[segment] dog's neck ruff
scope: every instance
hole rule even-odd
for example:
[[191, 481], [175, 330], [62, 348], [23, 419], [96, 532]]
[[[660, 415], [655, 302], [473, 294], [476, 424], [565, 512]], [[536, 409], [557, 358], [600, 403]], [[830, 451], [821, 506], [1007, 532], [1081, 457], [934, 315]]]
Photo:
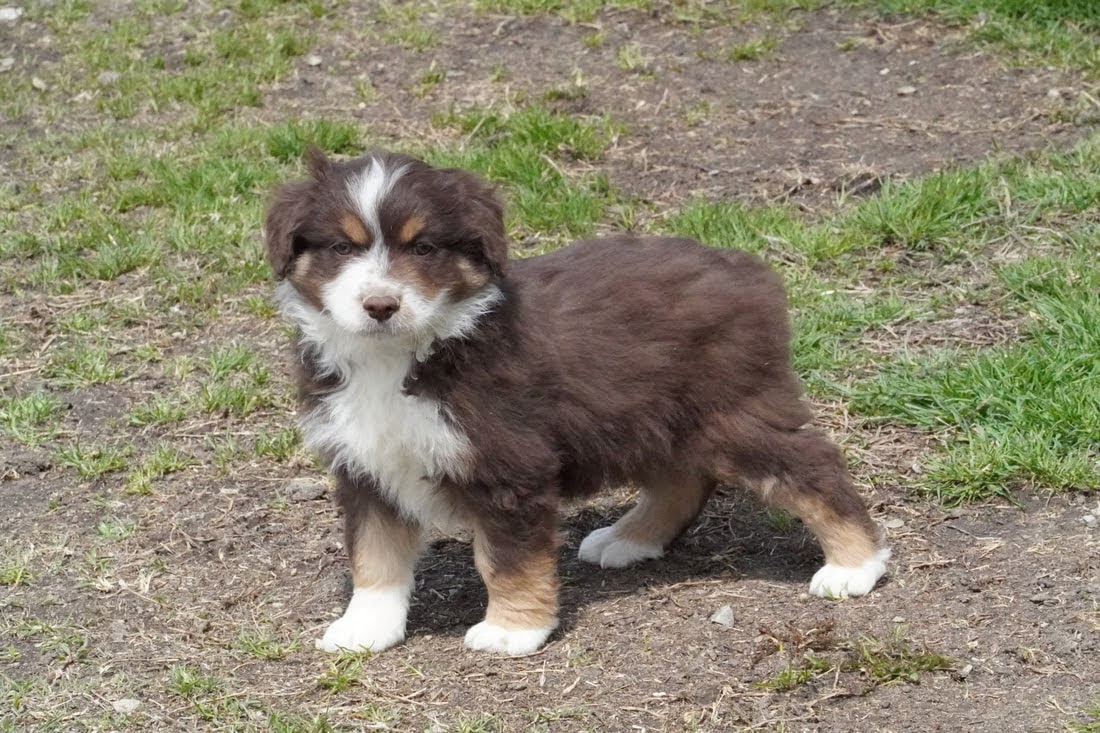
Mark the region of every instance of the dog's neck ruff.
[[444, 477], [460, 478], [466, 474], [472, 451], [466, 434], [448, 418], [444, 406], [434, 399], [405, 393], [404, 380], [418, 359], [428, 358], [434, 346], [449, 339], [470, 337], [503, 295], [495, 286], [472, 298], [444, 309], [425, 336], [366, 336], [344, 330], [302, 298], [288, 281], [278, 285], [278, 299], [283, 313], [301, 329], [300, 344], [316, 377], [336, 377], [337, 387], [320, 395], [316, 406], [299, 415], [305, 443], [328, 458], [330, 470], [343, 470], [353, 477], [368, 477], [403, 515], [422, 524], [453, 528], [456, 523], [454, 511], [436, 489]]

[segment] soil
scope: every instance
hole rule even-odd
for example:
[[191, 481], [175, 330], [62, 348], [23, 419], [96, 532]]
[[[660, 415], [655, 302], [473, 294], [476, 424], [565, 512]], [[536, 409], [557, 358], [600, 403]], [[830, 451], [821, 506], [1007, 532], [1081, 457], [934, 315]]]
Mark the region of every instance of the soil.
[[[890, 573], [874, 594], [832, 602], [807, 595], [807, 583], [822, 559], [813, 540], [734, 492], [723, 493], [664, 559], [624, 571], [602, 571], [577, 561], [574, 550], [585, 533], [618, 517], [630, 500], [627, 490], [570, 511], [562, 530], [562, 628], [542, 651], [524, 658], [502, 659], [463, 650], [462, 633], [482, 615], [486, 597], [466, 541], [438, 536], [422, 561], [405, 644], [364, 661], [356, 686], [336, 692], [320, 684], [332, 659], [308, 647], [345, 604], [350, 589], [337, 514], [328, 495], [287, 482], [317, 476], [312, 466], [284, 466], [262, 459], [226, 477], [207, 462], [158, 482], [154, 498], [124, 495], [118, 474], [88, 482], [53, 461], [45, 448], [0, 446], [0, 533], [48, 560], [29, 584], [0, 586], [0, 675], [48, 685], [16, 711], [17, 729], [106, 729], [191, 730], [222, 727], [168, 688], [171, 668], [184, 663], [224, 680], [223, 704], [234, 701], [366, 729], [517, 730], [1052, 731], [1100, 703], [1100, 531], [1083, 520], [1100, 514], [1096, 496], [1025, 493], [1016, 505], [988, 504], [947, 511], [905, 487], [929, 451], [928, 437], [830, 420], [822, 415], [853, 458], [854, 475], [895, 550]], [[670, 13], [604, 12], [593, 24], [571, 25], [553, 16], [509, 17], [464, 13], [428, 17], [442, 43], [421, 53], [364, 43], [354, 29], [371, 26], [366, 10], [349, 9], [310, 53], [322, 58], [268, 89], [264, 108], [246, 113], [277, 121], [303, 114], [357, 119], [376, 141], [438, 138], [430, 114], [453, 105], [498, 104], [518, 94], [534, 99], [582, 74], [585, 93], [552, 103], [571, 113], [607, 114], [625, 130], [597, 164], [619, 190], [644, 198], [658, 215], [695, 196], [764, 202], [788, 199], [812, 212], [835, 204], [838, 193], [870, 194], [882, 180], [1049, 145], [1066, 146], [1086, 130], [1061, 120], [1082, 80], [1049, 70], [1012, 68], [968, 45], [952, 30], [909, 19], [882, 20], [824, 11], [798, 15], [795, 29], [759, 25], [695, 28], [671, 21]], [[65, 431], [90, 438], [118, 427], [130, 408], [159, 386], [148, 379], [66, 395]], [[858, 652], [875, 641], [898, 650], [949, 657], [936, 669], [884, 682]], [[241, 632], [266, 630], [304, 645], [281, 659], [260, 660], [239, 648]], [[281, 328], [258, 321], [220, 325], [282, 362]], [[715, 56], [722, 50], [768, 32], [781, 38], [772, 56], [736, 63]], [[806, 666], [808, 654], [828, 661], [828, 669], [787, 690], [770, 689], [781, 672]], [[110, 516], [134, 518], [139, 529], [126, 543], [106, 544], [97, 528]], [[434, 59], [447, 68], [447, 80], [423, 97], [413, 93], [414, 81]], [[87, 645], [72, 650], [26, 620], [79, 630]], [[615, 49], [636, 42], [650, 59], [642, 70], [620, 69]], [[225, 430], [215, 419], [174, 436], [192, 446]], [[378, 96], [359, 109], [354, 85], [365, 72]], [[123, 697], [141, 704], [129, 723], [111, 713]], [[709, 618], [727, 604], [734, 618], [728, 627]], [[18, 391], [34, 388], [33, 375], [8, 381]], [[607, 38], [595, 48], [582, 39], [599, 29]], [[289, 376], [274, 368], [288, 394]]]

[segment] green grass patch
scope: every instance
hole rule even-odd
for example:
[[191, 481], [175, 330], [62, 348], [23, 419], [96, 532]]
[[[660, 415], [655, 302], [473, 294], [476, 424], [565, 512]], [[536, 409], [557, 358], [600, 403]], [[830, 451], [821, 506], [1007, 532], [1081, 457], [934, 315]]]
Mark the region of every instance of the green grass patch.
[[1097, 437], [1100, 433], [1100, 341], [1100, 281], [1093, 253], [1083, 252], [1070, 258], [1039, 257], [1002, 269], [1000, 274], [1021, 309], [1031, 314], [1023, 342], [994, 350], [950, 349], [927, 357], [896, 360], [884, 365], [876, 376], [851, 391], [850, 404], [854, 410], [886, 420], [907, 422], [935, 434], [947, 434], [942, 450], [929, 467], [928, 478], [943, 501], [952, 504], [991, 495], [1006, 495], [1023, 481], [1058, 489], [1100, 489]]
[[1077, 720], [1072, 721], [1068, 721], [1064, 724], [1067, 731], [1074, 733], [1100, 733], [1100, 702], [1093, 707], [1082, 710]]
[[10, 395], [0, 396], [0, 425], [6, 433], [19, 443], [34, 445], [53, 439], [59, 432], [60, 417], [66, 408], [57, 396], [45, 391], [37, 391], [21, 397]]
[[915, 645], [904, 636], [904, 628], [900, 626], [892, 639], [878, 640], [866, 637], [851, 645], [848, 659], [843, 667], [850, 671], [859, 671], [867, 675], [877, 684], [902, 683], [919, 683], [925, 672], [949, 671], [955, 668], [956, 662], [953, 658]]
[[102, 444], [92, 445], [76, 442], [58, 448], [54, 454], [54, 460], [60, 465], [75, 469], [81, 478], [88, 479], [98, 478], [106, 474], [121, 470], [127, 467], [133, 452], [132, 447]]
[[[785, 206], [753, 208], [726, 202], [694, 202], [668, 221], [669, 228], [720, 247], [739, 247], [760, 253], [779, 266], [788, 281], [795, 316], [795, 364], [813, 394], [827, 399], [842, 395], [852, 411], [870, 420], [914, 426], [939, 439], [940, 448], [931, 456], [917, 486], [951, 504], [1010, 493], [1031, 484], [1061, 490], [1100, 488], [1097, 440], [1100, 430], [1100, 362], [1100, 279], [1095, 266], [1095, 244], [1100, 227], [1093, 212], [1100, 195], [1099, 137], [1093, 137], [1071, 151], [995, 162], [967, 169], [942, 171], [910, 182], [888, 182], [877, 195], [820, 222], [809, 222]], [[1006, 322], [1019, 322], [1020, 337], [1009, 343], [904, 350], [893, 329], [920, 326], [932, 333], [959, 307], [978, 302]], [[1007, 244], [1020, 253], [992, 265], [987, 261]], [[891, 353], [883, 354], [883, 343], [894, 343]]]
[[1100, 45], [1095, 41], [1100, 34], [1100, 5], [1092, 0], [1059, 0], [1055, 2], [1034, 2], [1030, 0], [875, 0], [873, 7], [890, 12], [914, 14], [932, 14], [944, 22], [969, 26], [972, 39], [1008, 54], [1018, 62], [1034, 65], [1052, 64], [1064, 68], [1084, 71], [1093, 77], [1100, 76]]
[[789, 662], [786, 667], [772, 678], [755, 683], [758, 688], [779, 692], [787, 692], [807, 683], [816, 677], [834, 670], [834, 665], [828, 660], [806, 651], [801, 660], [794, 662]]
[[574, 161], [594, 161], [610, 144], [618, 129], [606, 118], [583, 118], [561, 114], [540, 105], [531, 105], [510, 111], [479, 109], [450, 113], [437, 119], [438, 125], [456, 128], [466, 136], [457, 148], [424, 152], [433, 164], [474, 168], [505, 187], [510, 205], [510, 227], [520, 239], [550, 235], [558, 241], [587, 234], [604, 216], [613, 199], [607, 179], [601, 175], [569, 172]]
[[0, 586], [16, 587], [29, 584], [34, 577], [34, 573], [31, 568], [31, 560], [33, 556], [33, 549], [19, 550], [6, 544], [0, 547]]

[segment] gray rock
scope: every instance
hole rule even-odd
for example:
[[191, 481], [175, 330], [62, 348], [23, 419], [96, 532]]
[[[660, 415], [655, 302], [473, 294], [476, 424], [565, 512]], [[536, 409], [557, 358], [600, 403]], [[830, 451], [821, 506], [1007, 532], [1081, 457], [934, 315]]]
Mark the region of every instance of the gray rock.
[[327, 486], [324, 481], [311, 478], [298, 478], [288, 481], [285, 487], [285, 494], [288, 501], [293, 502], [300, 502], [316, 500], [321, 498], [327, 493]]
[[724, 605], [711, 615], [709, 619], [712, 622], [727, 627], [732, 627], [734, 620], [734, 614], [730, 605]]
[[97, 77], [97, 82], [102, 86], [112, 86], [116, 84], [121, 77], [120, 73], [115, 71], [102, 71]]
[[135, 712], [140, 708], [141, 704], [139, 700], [131, 698], [122, 698], [113, 702], [112, 705], [115, 711], [121, 714], [128, 715]]

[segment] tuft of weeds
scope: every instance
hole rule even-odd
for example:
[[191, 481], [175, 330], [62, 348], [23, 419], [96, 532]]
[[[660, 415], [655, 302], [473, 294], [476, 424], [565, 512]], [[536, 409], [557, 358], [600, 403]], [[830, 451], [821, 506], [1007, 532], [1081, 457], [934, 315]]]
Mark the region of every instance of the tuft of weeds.
[[207, 674], [192, 665], [184, 663], [175, 665], [169, 670], [168, 683], [168, 691], [184, 699], [193, 701], [201, 697], [217, 693], [223, 688], [223, 682], [218, 677]]
[[905, 627], [898, 627], [893, 638], [885, 641], [864, 637], [849, 646], [849, 657], [844, 666], [847, 671], [858, 671], [867, 675], [878, 685], [898, 682], [919, 683], [924, 672], [949, 671], [955, 668], [956, 662], [953, 658], [924, 648], [916, 648], [905, 636]]
[[337, 729], [326, 714], [319, 713], [309, 717], [275, 711], [268, 714], [266, 730], [270, 733], [333, 733]]
[[447, 76], [447, 70], [445, 66], [436, 60], [432, 60], [428, 68], [423, 71], [417, 79], [417, 82], [412, 91], [417, 97], [424, 97], [431, 93], [438, 85], [444, 82]]
[[0, 582], [0, 586], [16, 587], [29, 584], [34, 579], [34, 573], [31, 568], [31, 560], [33, 556], [33, 549], [17, 550], [9, 546], [0, 546]]
[[59, 418], [65, 408], [60, 399], [46, 391], [37, 391], [22, 397], [5, 395], [0, 397], [0, 426], [17, 442], [27, 445], [36, 445], [55, 438], [59, 432]]
[[371, 656], [369, 652], [354, 653], [350, 652], [344, 652], [328, 660], [325, 668], [316, 680], [316, 686], [331, 693], [341, 693], [359, 684], [363, 671], [363, 665]]
[[269, 457], [279, 462], [285, 462], [291, 459], [301, 444], [301, 434], [295, 427], [284, 427], [274, 430], [263, 430], [258, 433], [255, 440], [255, 450], [258, 455]]
[[128, 377], [127, 370], [116, 355], [109, 352], [106, 347], [92, 344], [79, 344], [68, 348], [50, 357], [43, 369], [42, 374], [53, 383], [62, 388], [80, 388], [92, 385], [122, 381]]
[[88, 655], [89, 639], [87, 630], [68, 622], [49, 622], [27, 616], [22, 617], [5, 619], [0, 624], [0, 629], [16, 638], [34, 640], [38, 648], [56, 660], [70, 663], [83, 661]]
[[266, 623], [257, 625], [252, 629], [242, 630], [233, 643], [233, 648], [237, 651], [248, 656], [269, 661], [284, 659], [290, 654], [302, 648], [301, 643], [295, 640], [288, 641], [282, 637], [274, 623]]
[[836, 667], [828, 660], [808, 652], [797, 662], [788, 662], [787, 666], [772, 678], [754, 683], [756, 687], [776, 692], [786, 692], [795, 689], [819, 676], [833, 671]]
[[1064, 722], [1065, 729], [1071, 733], [1100, 733], [1100, 703], [1097, 703], [1095, 707], [1084, 709], [1078, 716], [1078, 720]]
[[779, 45], [779, 37], [772, 35], [767, 35], [761, 38], [756, 38], [731, 46], [722, 53], [725, 59], [732, 62], [757, 61], [772, 56]]
[[636, 43], [628, 43], [619, 47], [616, 52], [616, 61], [618, 66], [624, 70], [644, 76], [650, 76], [654, 75], [653, 66], [653, 59], [642, 50], [641, 46]]
[[105, 444], [91, 445], [75, 442], [58, 448], [54, 453], [54, 459], [58, 464], [75, 469], [81, 478], [92, 479], [126, 468], [133, 451], [132, 447]]
[[129, 494], [151, 494], [154, 480], [199, 464], [197, 460], [192, 456], [183, 453], [171, 446], [163, 443], [156, 446], [152, 453], [145, 457], [140, 467], [127, 476], [124, 491]]
[[111, 517], [97, 523], [96, 530], [97, 534], [102, 538], [111, 541], [120, 541], [130, 538], [136, 531], [138, 526], [136, 522], [132, 520]]

